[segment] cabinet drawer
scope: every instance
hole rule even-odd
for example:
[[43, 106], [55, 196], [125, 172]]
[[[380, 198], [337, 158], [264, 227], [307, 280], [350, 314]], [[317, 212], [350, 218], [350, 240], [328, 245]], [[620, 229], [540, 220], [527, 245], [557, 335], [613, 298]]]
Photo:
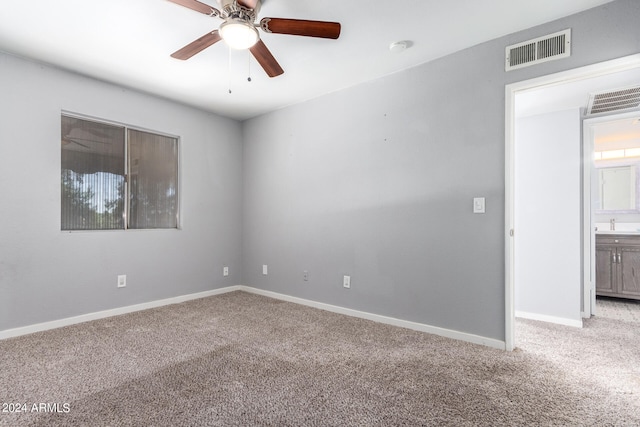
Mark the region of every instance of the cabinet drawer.
[[640, 235], [623, 235], [625, 234], [617, 235], [613, 234], [601, 235], [596, 234], [596, 245], [615, 245], [636, 246], [640, 246]]

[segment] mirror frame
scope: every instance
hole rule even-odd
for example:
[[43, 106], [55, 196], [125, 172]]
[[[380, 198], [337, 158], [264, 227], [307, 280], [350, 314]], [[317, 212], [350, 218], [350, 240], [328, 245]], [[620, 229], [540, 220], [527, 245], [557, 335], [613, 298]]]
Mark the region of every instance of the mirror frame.
[[[640, 158], [635, 158], [631, 159], [627, 158], [628, 159], [616, 159], [600, 161], [595, 162], [595, 168], [598, 172], [600, 169], [621, 167], [628, 166], [635, 166], [635, 181], [636, 185], [635, 192], [635, 209], [614, 209], [610, 210], [606, 209], [594, 209], [594, 214], [598, 215], [605, 214], [640, 214]], [[600, 185], [599, 180], [599, 174], [598, 177], [598, 185]]]

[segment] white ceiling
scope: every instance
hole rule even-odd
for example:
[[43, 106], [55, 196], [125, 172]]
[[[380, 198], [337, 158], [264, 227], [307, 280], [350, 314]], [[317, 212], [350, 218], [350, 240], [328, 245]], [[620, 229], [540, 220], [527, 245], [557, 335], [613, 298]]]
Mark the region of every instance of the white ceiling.
[[[395, 0], [346, 1], [342, 0], [264, 0], [259, 17], [275, 17], [335, 21], [342, 23], [342, 32], [339, 40], [331, 40], [261, 33], [262, 38], [285, 71], [282, 76], [269, 79], [247, 51], [231, 51], [221, 42], [185, 61], [170, 58], [171, 53], [219, 26], [220, 21], [165, 0], [1, 0], [0, 5], [0, 50], [52, 64], [90, 76], [165, 97], [229, 117], [242, 120], [411, 67], [489, 40], [606, 3], [612, 0]], [[413, 45], [402, 53], [389, 52], [389, 43], [408, 39]], [[218, 8], [217, 0], [201, 0]]]

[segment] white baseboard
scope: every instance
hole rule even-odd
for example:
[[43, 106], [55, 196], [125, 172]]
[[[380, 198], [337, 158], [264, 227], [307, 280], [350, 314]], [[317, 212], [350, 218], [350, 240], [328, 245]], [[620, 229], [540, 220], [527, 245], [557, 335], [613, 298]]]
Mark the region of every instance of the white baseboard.
[[531, 313], [515, 310], [515, 317], [552, 323], [568, 326], [582, 328], [583, 326], [582, 320], [576, 320], [541, 314]]
[[291, 296], [241, 285], [228, 287], [170, 298], [97, 312], [6, 330], [0, 332], [0, 339], [5, 339], [33, 333], [100, 319], [192, 300], [226, 293], [239, 290], [336, 313], [419, 331], [454, 339], [469, 342], [503, 350], [506, 348], [505, 342], [476, 335], [438, 327], [360, 311]]
[[0, 340], [52, 329], [105, 318], [129, 313], [168, 305], [230, 292], [240, 290], [240, 286], [232, 286], [223, 288], [159, 300], [107, 310], [46, 322], [0, 331]]
[[377, 322], [405, 328], [419, 331], [454, 339], [469, 342], [503, 350], [507, 349], [504, 341], [497, 340], [476, 335], [419, 323], [399, 319], [360, 311], [290, 296], [273, 292], [245, 286], [240, 286], [240, 289], [244, 291], [278, 299], [332, 312], [365, 319]]

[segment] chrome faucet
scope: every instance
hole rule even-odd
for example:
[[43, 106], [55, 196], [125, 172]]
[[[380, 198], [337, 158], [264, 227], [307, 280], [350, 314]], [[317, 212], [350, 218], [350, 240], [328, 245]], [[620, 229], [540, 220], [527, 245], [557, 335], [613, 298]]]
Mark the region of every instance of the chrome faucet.
[[611, 231], [615, 231], [615, 220], [616, 219], [612, 218], [610, 220], [610, 229]]

